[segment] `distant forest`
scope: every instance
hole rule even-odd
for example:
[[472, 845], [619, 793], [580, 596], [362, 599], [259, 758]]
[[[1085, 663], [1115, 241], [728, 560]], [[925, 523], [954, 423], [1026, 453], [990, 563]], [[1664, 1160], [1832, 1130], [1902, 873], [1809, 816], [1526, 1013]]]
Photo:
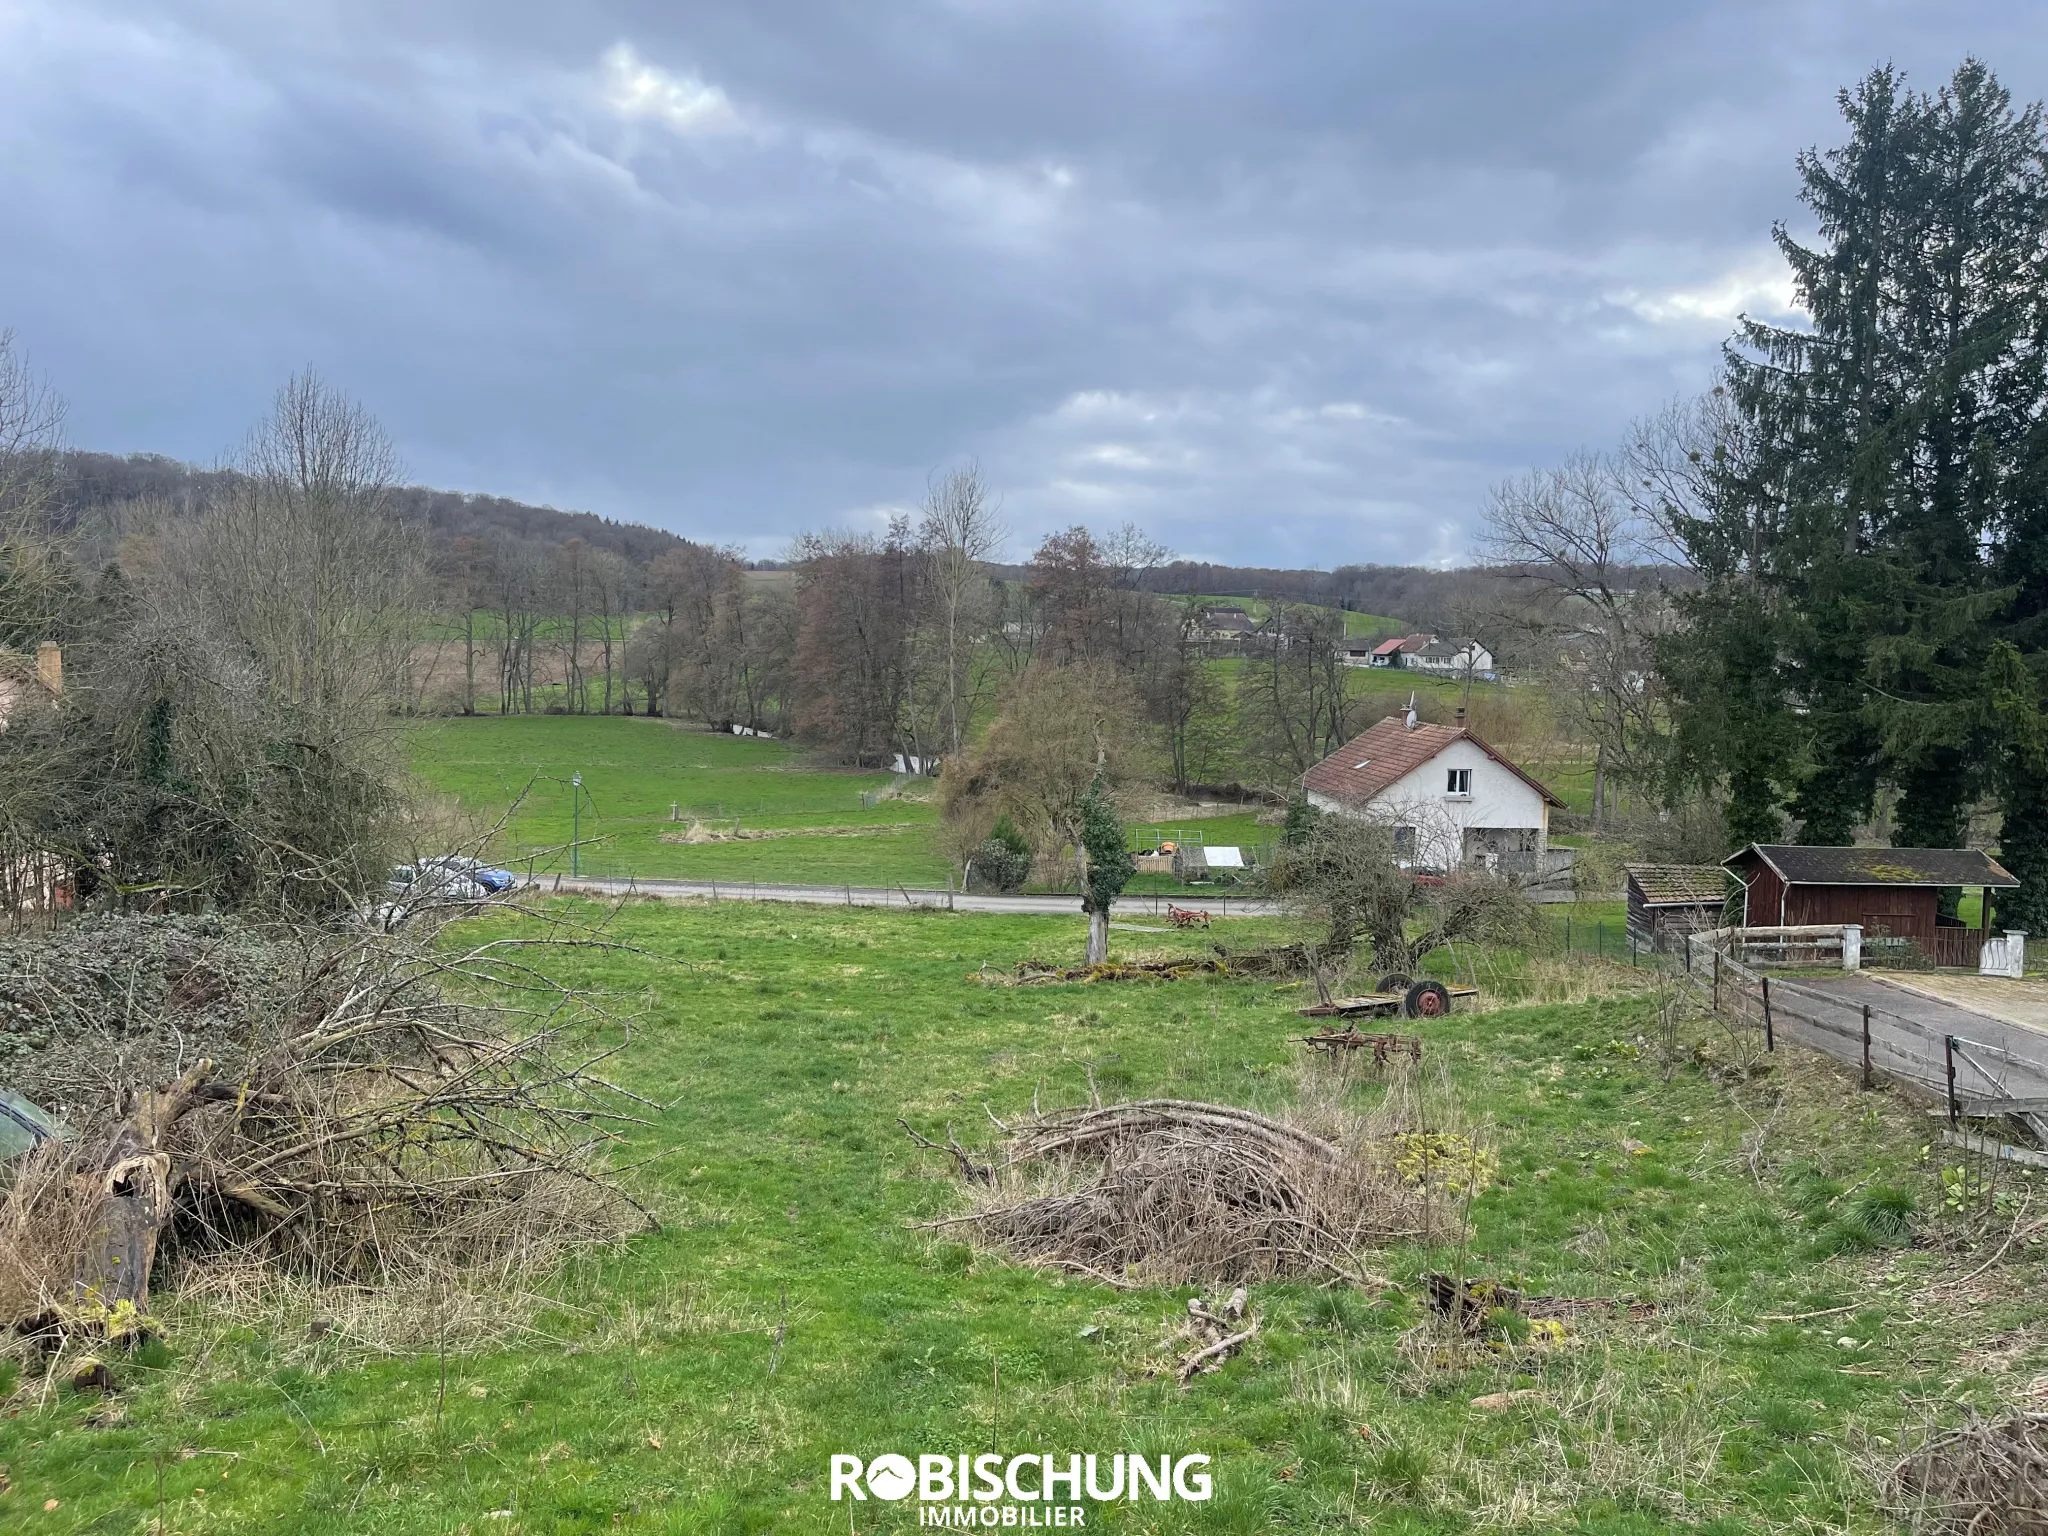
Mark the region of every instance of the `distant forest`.
[[[500, 497], [409, 486], [387, 491], [386, 506], [398, 520], [424, 527], [437, 544], [498, 534], [520, 540], [559, 545], [575, 538], [638, 566], [689, 543], [678, 535], [638, 524], [617, 522], [588, 512], [568, 512]], [[174, 510], [196, 511], [240, 476], [234, 469], [205, 469], [160, 455], [69, 451], [60, 456], [59, 516], [74, 529], [95, 512], [151, 503]]]
[[[1473, 573], [1404, 566], [1356, 565], [1329, 571], [1244, 567], [1176, 559], [1138, 574], [1139, 589], [1161, 594], [1238, 595], [1282, 599], [1392, 617], [1426, 628], [1458, 628], [1462, 608], [1474, 595]], [[398, 519], [421, 526], [442, 547], [458, 539], [497, 536], [556, 545], [575, 538], [639, 566], [691, 542], [676, 534], [587, 512], [561, 510], [500, 497], [411, 486], [391, 491], [389, 505]], [[62, 515], [74, 526], [97, 511], [150, 502], [175, 509], [196, 509], [237, 475], [233, 469], [204, 469], [162, 455], [73, 452], [63, 454]], [[1028, 565], [992, 566], [991, 573], [1010, 580], [1027, 579]], [[783, 560], [746, 561], [751, 570], [787, 569]]]

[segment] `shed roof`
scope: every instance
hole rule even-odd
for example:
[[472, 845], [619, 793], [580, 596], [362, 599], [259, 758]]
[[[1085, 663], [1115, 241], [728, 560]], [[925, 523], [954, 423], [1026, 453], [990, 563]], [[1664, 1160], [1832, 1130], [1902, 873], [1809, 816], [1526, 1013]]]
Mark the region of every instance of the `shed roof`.
[[1762, 862], [1789, 885], [1810, 885], [1916, 887], [1983, 886], [2012, 889], [2020, 883], [1983, 850], [1776, 845], [1752, 845], [1724, 860], [1724, 866], [1742, 870]]
[[1666, 906], [1721, 905], [1730, 893], [1730, 875], [1719, 865], [1623, 864], [1625, 874], [1641, 893], [1645, 906]]
[[1374, 648], [1373, 655], [1391, 655], [1400, 651], [1406, 642], [1406, 637], [1393, 637], [1382, 642]]
[[1303, 788], [1354, 804], [1364, 804], [1460, 739], [1467, 739], [1538, 792], [1551, 806], [1562, 807], [1563, 801], [1465, 727], [1419, 723], [1413, 730], [1407, 729], [1403, 715], [1389, 715], [1308, 770], [1303, 777]]

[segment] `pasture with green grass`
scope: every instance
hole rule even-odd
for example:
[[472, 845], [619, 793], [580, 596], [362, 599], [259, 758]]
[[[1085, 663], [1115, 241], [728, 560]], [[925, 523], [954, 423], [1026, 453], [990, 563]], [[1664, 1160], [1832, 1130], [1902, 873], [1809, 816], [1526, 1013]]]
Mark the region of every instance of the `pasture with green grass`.
[[[663, 719], [563, 715], [460, 718], [422, 722], [410, 734], [414, 773], [433, 792], [454, 798], [468, 815], [503, 828], [491, 843], [492, 856], [542, 874], [569, 873], [572, 835], [582, 840], [575, 862], [581, 874], [766, 882], [943, 885], [952, 867], [930, 844], [936, 816], [928, 800], [932, 782], [885, 773], [840, 771], [813, 765], [786, 742], [726, 735]], [[572, 779], [582, 776], [580, 815]]]
[[[489, 853], [501, 861], [545, 875], [571, 873], [571, 838], [581, 838], [574, 871], [589, 876], [942, 889], [958, 872], [934, 841], [938, 825], [931, 779], [824, 767], [787, 742], [716, 734], [692, 724], [640, 717], [553, 715], [437, 719], [417, 723], [409, 733], [413, 772], [430, 793], [453, 801], [478, 828], [499, 827]], [[1214, 846], [1270, 844], [1277, 832], [1248, 812], [1134, 825]], [[1130, 886], [1132, 895], [1183, 895], [1197, 890], [1168, 877], [1145, 874]], [[580, 815], [573, 778], [582, 775]]]
[[[611, 998], [634, 1022], [603, 1037], [617, 1080], [654, 1103], [615, 1151], [664, 1228], [587, 1257], [532, 1299], [422, 1298], [411, 1319], [366, 1323], [352, 1297], [307, 1295], [281, 1314], [197, 1296], [165, 1304], [166, 1339], [120, 1367], [129, 1387], [110, 1401], [22, 1383], [0, 1423], [0, 1527], [45, 1532], [878, 1532], [916, 1529], [918, 1503], [832, 1503], [826, 1473], [833, 1453], [1201, 1452], [1215, 1458], [1212, 1501], [1091, 1505], [1088, 1527], [1128, 1532], [1857, 1531], [1884, 1529], [1864, 1466], [1894, 1432], [1962, 1400], [1990, 1406], [2042, 1368], [2038, 1262], [2025, 1244], [1988, 1267], [1983, 1224], [1946, 1211], [1919, 1109], [1792, 1052], [1729, 1071], [1738, 1046], [1710, 1025], [1665, 1026], [1640, 972], [1493, 956], [1491, 1010], [1415, 1024], [1426, 1054], [1406, 1085], [1497, 1153], [1500, 1174], [1470, 1205], [1471, 1241], [1372, 1254], [1391, 1288], [1274, 1283], [1254, 1289], [1260, 1333], [1234, 1360], [1182, 1391], [1173, 1370], [1191, 1288], [1122, 1287], [1012, 1264], [924, 1224], [963, 1208], [948, 1161], [916, 1148], [896, 1122], [984, 1144], [996, 1116], [1087, 1098], [1177, 1096], [1282, 1111], [1307, 1095], [1369, 1106], [1394, 1089], [1366, 1068], [1338, 1081], [1301, 1062], [1298, 988], [1219, 976], [1152, 985], [986, 986], [979, 969], [1082, 952], [1081, 919], [640, 902], [555, 907], [603, 930], [614, 947], [528, 951], [532, 963]], [[1429, 1323], [1420, 1282], [1433, 1269], [1499, 1279], [1534, 1292], [1654, 1303], [1636, 1320], [1584, 1313], [1551, 1339], [1502, 1325], [1470, 1344]], [[1202, 937], [1118, 931], [1118, 952], [1157, 955], [1201, 947]], [[706, 755], [703, 784], [734, 759]]]

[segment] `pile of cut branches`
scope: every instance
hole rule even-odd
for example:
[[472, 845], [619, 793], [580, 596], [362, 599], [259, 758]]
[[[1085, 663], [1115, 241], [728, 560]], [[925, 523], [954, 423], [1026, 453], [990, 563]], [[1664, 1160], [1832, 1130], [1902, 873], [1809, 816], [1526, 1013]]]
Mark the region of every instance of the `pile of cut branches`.
[[1999, 1421], [1972, 1416], [1964, 1425], [1937, 1436], [1896, 1463], [1888, 1478], [1893, 1512], [1915, 1530], [1945, 1536], [2048, 1536], [2048, 1413], [2017, 1412]]
[[[533, 945], [590, 942], [577, 936], [497, 936], [465, 949], [439, 946], [430, 932], [312, 934], [266, 943], [229, 927], [221, 949], [298, 959], [216, 1034], [221, 1056], [186, 1057], [173, 1078], [126, 1078], [116, 1035], [91, 1025], [107, 976], [91, 976], [92, 996], [69, 999], [80, 1033], [67, 1041], [64, 1072], [78, 1089], [88, 1083], [76, 1066], [103, 1049], [106, 1093], [73, 1107], [75, 1134], [0, 1169], [0, 1320], [56, 1343], [76, 1333], [119, 1334], [146, 1310], [160, 1255], [173, 1264], [257, 1263], [320, 1279], [384, 1283], [412, 1272], [549, 1267], [568, 1245], [616, 1235], [649, 1219], [609, 1176], [606, 1150], [634, 1101], [599, 1074], [609, 1052], [582, 1045], [598, 1018], [586, 998], [547, 979], [533, 963]], [[161, 967], [160, 945], [130, 946], [143, 970]], [[66, 1000], [52, 992], [40, 1006], [55, 1015]]]
[[1230, 973], [1241, 978], [1286, 980], [1312, 975], [1316, 968], [1316, 958], [1307, 944], [1296, 942], [1256, 949], [1230, 950], [1221, 945], [1215, 946], [1216, 952]]
[[1013, 1124], [996, 1121], [1008, 1140], [981, 1162], [949, 1139], [948, 1147], [977, 1201], [974, 1211], [932, 1225], [968, 1228], [978, 1240], [1023, 1261], [1059, 1267], [1116, 1284], [1256, 1281], [1278, 1277], [1315, 1277], [1381, 1285], [1361, 1258], [1371, 1248], [1410, 1238], [1455, 1236], [1461, 1227], [1455, 1204], [1438, 1184], [1403, 1177], [1377, 1128], [1361, 1122], [1336, 1140], [1236, 1107], [1175, 1100], [1152, 1100], [1036, 1112]]
[[1073, 982], [1177, 980], [1196, 974], [1227, 974], [1229, 964], [1218, 958], [1183, 957], [1145, 962], [1110, 962], [1066, 968], [1034, 959], [1023, 960], [1011, 972], [990, 972], [986, 968], [971, 974], [969, 979], [1000, 986], [1023, 986]]

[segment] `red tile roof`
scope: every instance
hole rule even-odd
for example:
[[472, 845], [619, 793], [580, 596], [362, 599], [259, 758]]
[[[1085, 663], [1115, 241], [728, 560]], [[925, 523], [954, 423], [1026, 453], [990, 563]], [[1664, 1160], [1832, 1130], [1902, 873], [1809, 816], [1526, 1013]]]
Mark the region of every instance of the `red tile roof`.
[[1400, 651], [1406, 642], [1405, 637], [1397, 637], [1386, 640], [1373, 649], [1373, 655], [1389, 655]]
[[1562, 808], [1563, 801], [1465, 727], [1425, 724], [1407, 730], [1403, 715], [1389, 715], [1303, 774], [1304, 789], [1360, 806], [1460, 739], [1467, 739], [1538, 792], [1552, 806]]

